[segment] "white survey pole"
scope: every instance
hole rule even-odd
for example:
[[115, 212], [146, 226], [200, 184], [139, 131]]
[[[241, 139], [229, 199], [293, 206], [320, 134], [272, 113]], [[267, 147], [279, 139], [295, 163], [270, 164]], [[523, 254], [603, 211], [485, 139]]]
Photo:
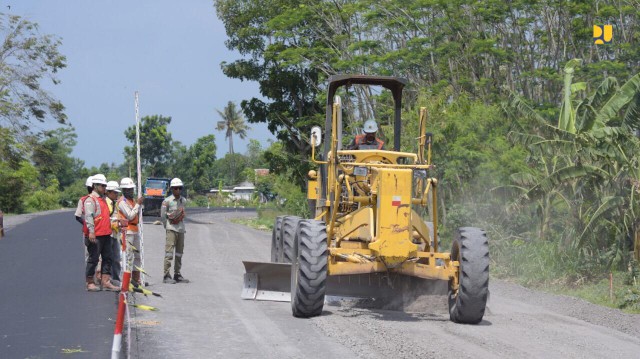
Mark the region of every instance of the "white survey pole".
[[[139, 106], [139, 100], [138, 93], [136, 90], [135, 95], [135, 110], [136, 132], [137, 165], [137, 190], [138, 196], [142, 196], [141, 173], [141, 167], [140, 144], [140, 129]], [[139, 230], [140, 242], [140, 246], [139, 250], [141, 259], [141, 267], [144, 268], [144, 250], [143, 219], [142, 210], [140, 210], [139, 215], [139, 225], [138, 223]], [[144, 286], [145, 280], [145, 276], [144, 272], [141, 272], [141, 285]]]

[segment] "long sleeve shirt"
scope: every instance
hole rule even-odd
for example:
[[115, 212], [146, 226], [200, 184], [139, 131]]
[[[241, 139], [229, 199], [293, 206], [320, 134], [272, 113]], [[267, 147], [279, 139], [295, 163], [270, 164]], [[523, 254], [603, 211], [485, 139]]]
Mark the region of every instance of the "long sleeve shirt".
[[[124, 216], [127, 221], [133, 221], [139, 214], [140, 206], [137, 202], [132, 208], [126, 199], [119, 202], [119, 212]], [[134, 234], [138, 232], [127, 229], [127, 234]]]
[[170, 230], [181, 233], [186, 233], [186, 229], [183, 220], [175, 224], [171, 223], [170, 216], [173, 217], [180, 209], [184, 210], [186, 199], [181, 196], [178, 200], [172, 195], [164, 200], [161, 207], [161, 213], [160, 217], [165, 229]]

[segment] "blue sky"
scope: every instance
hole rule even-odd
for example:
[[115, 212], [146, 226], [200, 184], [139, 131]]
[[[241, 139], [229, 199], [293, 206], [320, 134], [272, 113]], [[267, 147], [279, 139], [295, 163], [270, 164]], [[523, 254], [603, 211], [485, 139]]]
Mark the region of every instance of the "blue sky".
[[[239, 104], [241, 100], [260, 96], [257, 83], [241, 81], [225, 77], [220, 68], [221, 61], [232, 61], [239, 58], [239, 54], [230, 52], [225, 46], [226, 35], [222, 22], [217, 18], [212, 0], [100, 0], [17, 0], [3, 2], [0, 11], [21, 16], [39, 24], [41, 34], [54, 34], [62, 39], [61, 51], [67, 58], [67, 67], [59, 73], [60, 85], [48, 87], [53, 95], [61, 100], [67, 108], [66, 112], [78, 135], [78, 143], [72, 155], [82, 159], [88, 167], [107, 162], [123, 163], [123, 148], [129, 144], [124, 136], [124, 130], [135, 122], [134, 91], [139, 91], [141, 116], [159, 114], [173, 117], [169, 129], [174, 139], [188, 146], [204, 135], [215, 134], [219, 158], [229, 150], [222, 131], [215, 131], [215, 124], [220, 118], [215, 109], [222, 110], [229, 100]], [[250, 124], [249, 138], [257, 138], [266, 148], [268, 139], [274, 139], [264, 124]], [[234, 140], [234, 152], [244, 152], [249, 139], [241, 141], [237, 136]]]

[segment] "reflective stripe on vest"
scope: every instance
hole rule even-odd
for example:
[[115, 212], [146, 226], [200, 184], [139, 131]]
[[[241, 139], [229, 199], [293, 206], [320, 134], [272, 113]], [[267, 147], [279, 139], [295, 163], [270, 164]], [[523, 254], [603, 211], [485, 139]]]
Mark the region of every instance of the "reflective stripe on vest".
[[355, 144], [358, 149], [363, 149], [361, 150], [370, 149], [376, 149], [381, 150], [385, 142], [377, 138], [374, 140], [378, 143], [369, 144], [365, 143], [366, 137], [366, 135], [362, 134], [355, 136]]

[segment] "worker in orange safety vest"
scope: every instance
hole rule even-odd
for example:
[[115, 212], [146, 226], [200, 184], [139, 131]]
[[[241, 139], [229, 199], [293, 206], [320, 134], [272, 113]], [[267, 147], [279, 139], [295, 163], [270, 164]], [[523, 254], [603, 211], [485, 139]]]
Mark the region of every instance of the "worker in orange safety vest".
[[349, 149], [354, 150], [383, 150], [384, 145], [384, 141], [383, 141], [375, 137], [378, 130], [377, 124], [374, 120], [370, 119], [365, 122], [363, 128], [364, 134], [357, 135], [352, 142], [349, 147]]
[[89, 197], [84, 201], [85, 215], [85, 223], [89, 232], [88, 237], [85, 242], [89, 253], [89, 257], [86, 268], [86, 282], [88, 291], [97, 291], [101, 290], [93, 283], [93, 275], [101, 255], [102, 257], [102, 267], [101, 286], [103, 290], [114, 291], [119, 291], [120, 289], [111, 283], [111, 271], [112, 259], [111, 238], [112, 230], [109, 209], [105, 199], [105, 195], [107, 184], [106, 177], [101, 174], [93, 175], [93, 191]]
[[141, 266], [140, 246], [139, 221], [141, 208], [144, 198], [140, 196], [134, 201], [134, 192], [135, 184], [131, 178], [122, 178], [120, 185], [123, 195], [120, 199], [118, 205], [118, 218], [127, 223], [126, 230], [126, 240], [134, 246], [137, 250], [133, 251], [134, 260], [133, 261], [133, 267], [131, 270], [132, 278], [132, 283], [137, 286], [141, 284], [140, 279], [140, 273], [139, 269]]

